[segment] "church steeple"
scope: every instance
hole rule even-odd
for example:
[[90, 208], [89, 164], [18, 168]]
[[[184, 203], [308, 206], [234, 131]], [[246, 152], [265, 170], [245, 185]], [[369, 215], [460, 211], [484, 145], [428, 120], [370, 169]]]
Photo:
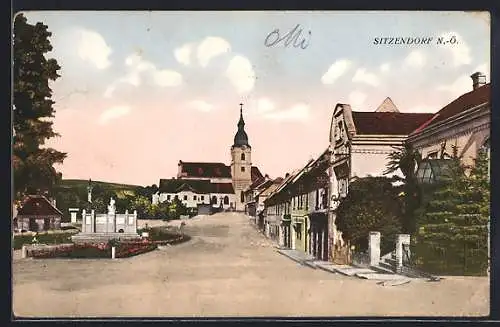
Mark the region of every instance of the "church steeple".
[[237, 125], [238, 129], [235, 135], [233, 147], [237, 147], [246, 146], [250, 147], [249, 143], [248, 142], [248, 137], [244, 129], [245, 124], [242, 111], [243, 109], [243, 105], [244, 104], [240, 103], [240, 117]]

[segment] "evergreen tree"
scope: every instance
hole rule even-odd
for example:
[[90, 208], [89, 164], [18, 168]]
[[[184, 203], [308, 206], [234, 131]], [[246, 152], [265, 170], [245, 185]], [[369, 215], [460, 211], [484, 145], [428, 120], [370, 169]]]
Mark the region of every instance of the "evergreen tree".
[[41, 23], [34, 25], [28, 24], [26, 19], [22, 14], [16, 16], [14, 23], [13, 54], [14, 63], [13, 76], [13, 102], [14, 106], [13, 123], [13, 151], [12, 158], [14, 174], [14, 183], [15, 197], [19, 198], [28, 193], [51, 193], [53, 187], [61, 178], [54, 168], [54, 164], [63, 162], [66, 154], [44, 146], [46, 140], [59, 135], [54, 132], [50, 118], [54, 117], [53, 101], [51, 99], [52, 91], [49, 85], [49, 81], [55, 81], [59, 76], [57, 72], [60, 68], [55, 59], [46, 59], [44, 55], [53, 49], [48, 38], [52, 35], [47, 30], [47, 26]]
[[489, 178], [487, 173], [488, 163], [484, 154], [479, 154], [469, 176], [466, 175], [466, 169], [456, 155], [457, 151], [455, 147], [453, 158], [449, 160], [446, 170], [426, 207], [424, 218], [420, 223], [417, 248], [417, 254], [422, 264], [436, 273], [485, 274], [487, 261], [487, 225], [489, 218]]

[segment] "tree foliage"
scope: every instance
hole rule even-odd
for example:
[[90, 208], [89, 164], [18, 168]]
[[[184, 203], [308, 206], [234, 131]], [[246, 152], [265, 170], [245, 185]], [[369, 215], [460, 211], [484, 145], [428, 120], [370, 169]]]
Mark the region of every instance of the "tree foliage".
[[28, 24], [26, 19], [22, 14], [16, 16], [14, 23], [13, 54], [14, 63], [13, 74], [13, 100], [14, 104], [13, 125], [13, 151], [12, 158], [14, 174], [14, 189], [16, 198], [20, 198], [24, 195], [30, 193], [52, 193], [53, 185], [62, 178], [54, 168], [54, 164], [63, 162], [66, 154], [44, 146], [46, 141], [58, 135], [53, 129], [53, 123], [50, 119], [54, 117], [55, 112], [51, 98], [52, 92], [48, 81], [54, 81], [59, 77], [58, 72], [60, 68], [55, 59], [46, 59], [45, 54], [53, 50], [49, 40], [51, 35], [46, 26], [40, 22], [34, 25]]
[[419, 221], [419, 226], [416, 250], [418, 261], [432, 271], [444, 273], [473, 274], [485, 274], [487, 267], [487, 261], [488, 235], [487, 226], [490, 216], [490, 183], [488, 171], [489, 163], [485, 153], [480, 153], [475, 161], [475, 165], [471, 167], [469, 175], [466, 174], [466, 167], [461, 163], [454, 149], [454, 156], [450, 161], [446, 172], [432, 194], [430, 199], [425, 205], [423, 218]]
[[381, 249], [383, 253], [391, 251], [394, 247], [394, 241], [395, 235], [401, 232], [401, 225], [400, 221], [402, 214], [402, 204], [398, 197], [398, 189], [392, 185], [394, 180], [386, 177], [368, 177], [361, 178], [351, 183], [347, 197], [342, 200], [337, 210], [336, 224], [340, 231], [342, 231], [344, 238], [358, 249], [362, 251], [367, 249], [369, 232], [374, 231], [378, 231], [382, 234]]

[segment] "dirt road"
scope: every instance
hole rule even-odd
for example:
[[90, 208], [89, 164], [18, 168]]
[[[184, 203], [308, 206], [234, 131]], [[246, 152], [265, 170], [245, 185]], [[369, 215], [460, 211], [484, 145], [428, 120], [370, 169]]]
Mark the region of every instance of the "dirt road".
[[40, 260], [13, 258], [13, 309], [16, 316], [37, 317], [148, 317], [181, 316], [186, 317], [215, 316], [378, 316], [467, 316], [489, 315], [489, 280], [484, 278], [450, 277], [438, 283], [415, 281], [401, 286], [379, 286], [376, 282], [338, 275], [302, 266], [277, 253], [273, 245], [250, 225], [246, 216], [234, 213], [224, 213], [212, 216], [189, 220], [185, 230], [193, 237], [190, 242], [126, 259], [110, 260], [54, 259]]

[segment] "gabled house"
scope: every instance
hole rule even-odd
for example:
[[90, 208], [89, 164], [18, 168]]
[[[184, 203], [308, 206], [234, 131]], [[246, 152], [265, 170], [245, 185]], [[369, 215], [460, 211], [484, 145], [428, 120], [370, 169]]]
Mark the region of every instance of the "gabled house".
[[35, 231], [41, 231], [52, 230], [61, 228], [61, 222], [63, 214], [58, 208], [45, 197], [41, 195], [29, 195], [23, 200], [20, 207], [17, 212], [17, 215], [14, 219], [14, 223], [18, 230]]

